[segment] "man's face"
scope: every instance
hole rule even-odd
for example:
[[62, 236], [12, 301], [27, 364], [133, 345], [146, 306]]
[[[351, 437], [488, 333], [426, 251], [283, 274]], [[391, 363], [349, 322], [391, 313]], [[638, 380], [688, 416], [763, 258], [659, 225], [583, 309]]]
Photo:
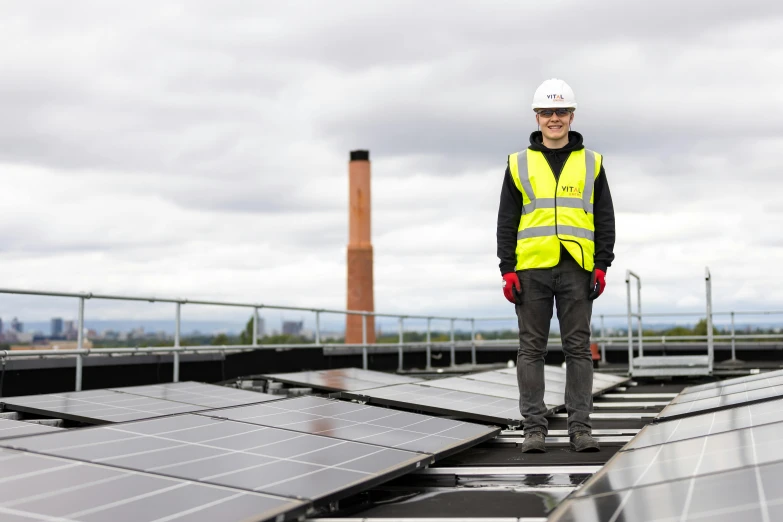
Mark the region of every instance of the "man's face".
[[544, 136], [551, 140], [559, 140], [566, 136], [570, 129], [570, 125], [573, 121], [574, 115], [570, 109], [551, 109], [537, 109], [536, 119]]

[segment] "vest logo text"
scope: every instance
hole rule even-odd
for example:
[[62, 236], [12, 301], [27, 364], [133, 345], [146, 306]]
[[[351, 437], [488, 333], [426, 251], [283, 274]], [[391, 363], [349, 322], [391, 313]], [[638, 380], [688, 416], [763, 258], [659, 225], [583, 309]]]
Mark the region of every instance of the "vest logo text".
[[575, 186], [567, 186], [563, 185], [560, 187], [562, 193], [567, 196], [578, 197], [582, 197], [582, 191], [579, 187]]

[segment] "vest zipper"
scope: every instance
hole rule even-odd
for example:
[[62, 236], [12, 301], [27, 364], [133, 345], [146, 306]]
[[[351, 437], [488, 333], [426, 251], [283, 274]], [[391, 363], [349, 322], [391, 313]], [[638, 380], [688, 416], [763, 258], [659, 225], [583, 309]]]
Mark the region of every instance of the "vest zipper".
[[[567, 157], [563, 162], [557, 176], [554, 175], [554, 171], [550, 162], [546, 154], [543, 155], [555, 179], [556, 183], [554, 199], [555, 201], [554, 206], [555, 220], [556, 236], [560, 242], [570, 242], [574, 243], [579, 247], [582, 259], [581, 265], [584, 270], [585, 267], [584, 252], [580, 243], [576, 241], [562, 238], [559, 235], [558, 229], [557, 208], [557, 193], [558, 191], [557, 186], [565, 166], [570, 157], [571, 153], [569, 152]], [[559, 261], [562, 261], [562, 248], [560, 248], [558, 253]]]

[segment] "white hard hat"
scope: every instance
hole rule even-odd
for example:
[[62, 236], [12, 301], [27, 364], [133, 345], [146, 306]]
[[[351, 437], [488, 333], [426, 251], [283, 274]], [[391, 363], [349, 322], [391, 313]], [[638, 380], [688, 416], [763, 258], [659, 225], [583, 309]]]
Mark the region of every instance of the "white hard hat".
[[544, 81], [536, 90], [533, 98], [532, 109], [549, 108], [569, 108], [576, 109], [577, 105], [574, 93], [570, 86], [563, 80], [554, 78]]

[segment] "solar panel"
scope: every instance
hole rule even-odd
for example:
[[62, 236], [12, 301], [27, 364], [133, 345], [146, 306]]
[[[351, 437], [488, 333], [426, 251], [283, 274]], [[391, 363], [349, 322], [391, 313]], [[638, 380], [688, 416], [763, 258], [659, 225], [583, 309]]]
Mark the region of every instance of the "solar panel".
[[343, 392], [342, 397], [367, 401], [372, 403], [446, 415], [451, 415], [466, 419], [470, 419], [502, 425], [516, 426], [521, 423], [518, 400], [490, 396], [424, 386], [416, 384], [404, 384], [354, 392]]
[[688, 417], [675, 421], [648, 425], [629, 443], [621, 451], [664, 444], [687, 439], [779, 422], [783, 421], [783, 399], [779, 399], [746, 406]]
[[245, 522], [251, 520], [294, 520], [304, 515], [308, 504], [297, 500], [238, 490], [79, 462], [71, 460], [4, 449], [0, 449], [0, 519], [7, 522], [54, 521], [107, 522], [142, 522], [184, 520], [199, 522], [223, 521], [232, 522]]
[[624, 491], [579, 498], [574, 496], [560, 505], [548, 518], [549, 522], [646, 521], [687, 521], [733, 522], [740, 520], [757, 520], [762, 521], [783, 520], [783, 490], [780, 486], [783, 481], [783, 463], [770, 464], [636, 488]]
[[57, 456], [218, 485], [288, 497], [324, 501], [346, 496], [408, 472], [432, 461], [432, 456], [374, 445], [195, 415], [188, 414], [117, 425], [111, 425], [0, 441], [0, 445]]
[[[628, 377], [614, 375], [598, 372], [593, 372], [593, 393], [599, 393], [620, 385], [628, 381]], [[566, 378], [566, 369], [552, 365], [545, 365], [545, 379], [547, 383], [547, 390], [550, 387], [559, 386], [555, 383], [560, 383], [559, 385], [564, 390]], [[497, 371], [484, 373], [499, 373], [516, 376], [517, 368], [506, 368]]]
[[200, 410], [205, 408], [198, 406], [127, 394], [109, 390], [90, 390], [92, 391], [73, 392], [54, 394], [11, 397], [1, 399], [1, 403], [5, 409], [42, 415], [94, 424], [128, 421]]
[[[783, 396], [783, 385], [723, 395], [683, 402], [669, 404], [655, 417], [655, 422], [668, 421], [693, 415], [717, 411], [738, 406], [776, 399]], [[688, 394], [692, 396], [699, 394]]]
[[[748, 384], [775, 378], [783, 376], [783, 370], [777, 370], [779, 371], [768, 372], [719, 381], [685, 388], [681, 393], [686, 394], [697, 393], [703, 391], [723, 388], [739, 384]], [[735, 390], [736, 391], [744, 391], [746, 388]]]
[[288, 384], [301, 385], [332, 391], [348, 391], [375, 388], [388, 385], [412, 383], [422, 381], [419, 379], [405, 376], [355, 368], [308, 371], [291, 373], [269, 374], [262, 376]]
[[[461, 377], [449, 377], [451, 378], [438, 379], [427, 381], [420, 384], [423, 386], [440, 388], [478, 394], [487, 395], [515, 400], [519, 400], [519, 389], [516, 381], [513, 386], [484, 381], [484, 382]], [[544, 402], [547, 407], [551, 409], [562, 407], [565, 402], [564, 392], [550, 391], [550, 382], [546, 382], [546, 391], [544, 395]]]
[[206, 412], [202, 414], [265, 426], [269, 426], [354, 441], [431, 454], [441, 458], [496, 436], [501, 429], [497, 428], [382, 408], [316, 397], [304, 397], [273, 402]]
[[775, 388], [779, 390], [783, 388], [783, 374], [779, 376], [745, 382], [740, 382], [719, 387], [713, 387], [705, 390], [688, 392], [684, 389], [672, 402], [672, 404], [687, 402], [745, 392], [749, 392], [766, 389]]
[[52, 432], [53, 431], [59, 431], [59, 428], [28, 422], [0, 418], [0, 438], [6, 438], [32, 434]]
[[210, 408], [218, 408], [249, 404], [273, 400], [278, 400], [282, 397], [257, 392], [195, 382], [182, 382], [119, 388], [112, 388], [113, 391], [159, 399], [185, 403]]
[[[489, 371], [463, 375], [461, 378], [504, 385], [513, 387], [518, 390], [518, 383], [517, 379], [516, 370], [511, 373], [496, 371]], [[547, 392], [555, 392], [564, 393], [565, 389], [565, 382], [550, 380], [545, 376], [545, 384]], [[518, 396], [518, 392], [515, 394]]]
[[754, 465], [783, 461], [783, 424], [775, 423], [673, 442], [666, 444], [621, 452], [596, 474], [577, 492], [575, 496], [588, 496], [675, 480], [728, 471]]

